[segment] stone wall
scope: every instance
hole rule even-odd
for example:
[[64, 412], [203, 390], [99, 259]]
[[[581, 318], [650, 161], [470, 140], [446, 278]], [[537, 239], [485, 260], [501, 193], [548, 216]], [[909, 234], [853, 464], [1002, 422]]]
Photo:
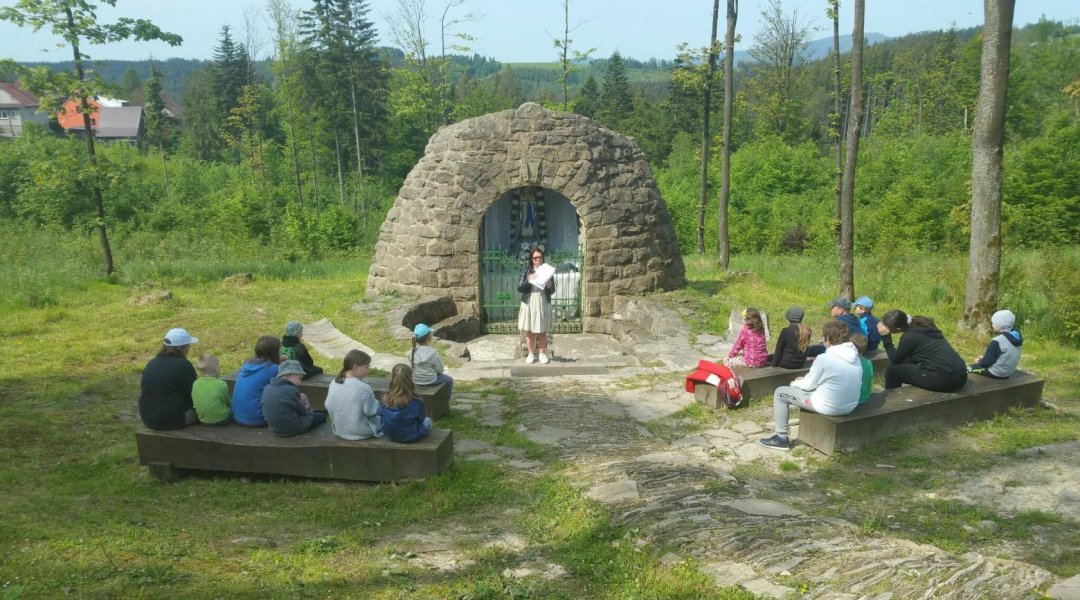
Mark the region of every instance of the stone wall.
[[548, 110], [532, 102], [520, 107], [467, 120], [439, 130], [429, 141], [424, 156], [407, 177], [381, 229], [368, 280], [368, 290], [374, 294], [391, 290], [415, 296], [450, 295], [462, 315], [479, 315], [479, 232], [485, 210], [505, 192], [523, 186], [539, 186], [559, 192], [571, 202], [580, 217], [584, 244], [584, 290], [585, 330], [608, 331], [616, 295], [637, 295], [680, 287], [685, 283], [683, 265], [671, 219], [640, 149], [631, 138], [615, 133], [584, 117]]

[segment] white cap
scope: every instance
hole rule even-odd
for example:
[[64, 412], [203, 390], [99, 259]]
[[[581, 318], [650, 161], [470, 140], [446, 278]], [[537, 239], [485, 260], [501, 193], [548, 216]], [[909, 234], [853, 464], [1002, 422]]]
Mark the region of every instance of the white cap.
[[192, 336], [183, 328], [173, 328], [166, 333], [163, 341], [166, 346], [177, 347], [198, 343], [198, 339]]

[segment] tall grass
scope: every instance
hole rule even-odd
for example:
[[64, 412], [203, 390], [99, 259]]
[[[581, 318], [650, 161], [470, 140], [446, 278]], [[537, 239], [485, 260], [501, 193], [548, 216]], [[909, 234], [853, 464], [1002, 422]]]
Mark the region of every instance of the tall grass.
[[[1015, 251], [1003, 255], [999, 306], [1015, 311], [1024, 336], [1072, 342], [1080, 340], [1080, 269], [1080, 248]], [[875, 313], [881, 315], [887, 309], [898, 308], [910, 313], [933, 316], [946, 333], [954, 330], [963, 313], [967, 259], [964, 255], [936, 253], [858, 256], [855, 269], [856, 294], [869, 296], [875, 300]], [[839, 288], [839, 262], [835, 257], [784, 255], [741, 255], [732, 257], [730, 274], [724, 277], [716, 270], [714, 257], [685, 256], [688, 278], [692, 286], [717, 281], [730, 292], [738, 291], [738, 302], [751, 303], [774, 314], [782, 314], [788, 306], [808, 297], [820, 299], [822, 312], [827, 301], [836, 296]], [[811, 315], [819, 307], [805, 306]], [[758, 297], [754, 291], [759, 288], [766, 293]], [[754, 273], [751, 280], [746, 282], [746, 272]]]
[[56, 227], [43, 227], [33, 230], [9, 224], [0, 224], [0, 284], [7, 293], [0, 295], [0, 308], [8, 309], [62, 306], [95, 283], [105, 281], [126, 285], [137, 285], [145, 283], [194, 283], [215, 281], [236, 273], [251, 273], [256, 276], [276, 280], [296, 280], [351, 276], [363, 277], [370, 260], [368, 255], [339, 255], [315, 260], [293, 260], [284, 250], [249, 241], [225, 241], [176, 233], [163, 236], [144, 232], [129, 234], [115, 232], [110, 236], [117, 270], [109, 280], [104, 277], [101, 249], [95, 233], [78, 234]]

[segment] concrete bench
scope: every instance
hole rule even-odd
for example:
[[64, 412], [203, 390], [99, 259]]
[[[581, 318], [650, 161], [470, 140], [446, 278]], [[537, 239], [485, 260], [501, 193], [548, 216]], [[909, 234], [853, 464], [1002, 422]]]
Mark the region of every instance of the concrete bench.
[[[417, 392], [425, 407], [426, 414], [434, 420], [442, 418], [449, 414], [450, 399], [449, 390], [444, 383], [431, 386], [417, 386]], [[300, 386], [301, 392], [307, 394], [313, 410], [320, 411], [325, 411], [325, 403], [329, 386], [334, 377], [327, 374], [313, 376], [302, 381]], [[364, 380], [372, 387], [377, 399], [381, 400], [389, 386], [389, 379], [374, 377], [369, 377]], [[227, 383], [231, 395], [236, 380], [237, 372], [222, 377]]]
[[450, 467], [453, 451], [453, 436], [451, 430], [433, 429], [427, 438], [412, 444], [398, 444], [385, 439], [350, 441], [334, 436], [328, 424], [320, 425], [308, 433], [293, 437], [279, 437], [265, 428], [252, 428], [231, 424], [223, 426], [194, 425], [172, 431], [138, 430], [136, 438], [140, 464], [148, 466], [152, 475], [165, 480], [176, 480], [186, 471], [204, 471], [278, 475], [380, 482], [436, 475]]
[[[778, 367], [762, 367], [758, 368], [740, 367], [734, 367], [733, 371], [743, 379], [742, 390], [745, 398], [771, 398], [774, 392], [778, 387], [789, 385], [795, 378], [806, 375], [809, 371], [809, 367], [798, 369], [786, 369]], [[715, 386], [704, 383], [697, 383], [695, 387], [695, 399], [713, 409], [719, 409], [724, 408], [724, 403], [717, 398]], [[889, 361], [887, 354], [881, 349], [867, 355], [874, 367], [875, 373], [883, 372]]]
[[891, 435], [928, 428], [956, 426], [975, 420], [989, 419], [998, 414], [1004, 413], [1014, 406], [1033, 407], [1039, 403], [1045, 381], [1027, 372], [1019, 371], [1010, 378], [996, 379], [975, 375], [969, 376], [969, 382], [959, 392], [949, 393], [935, 392], [907, 385], [902, 387], [872, 394], [870, 400], [848, 415], [831, 417], [801, 410], [798, 440], [829, 455], [836, 450], [848, 451]]

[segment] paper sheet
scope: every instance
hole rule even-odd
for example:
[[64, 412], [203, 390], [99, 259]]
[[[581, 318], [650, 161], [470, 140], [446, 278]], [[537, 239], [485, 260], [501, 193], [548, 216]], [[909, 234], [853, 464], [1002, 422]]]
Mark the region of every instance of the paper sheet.
[[555, 268], [547, 263], [545, 263], [536, 268], [531, 284], [542, 291], [555, 272]]

